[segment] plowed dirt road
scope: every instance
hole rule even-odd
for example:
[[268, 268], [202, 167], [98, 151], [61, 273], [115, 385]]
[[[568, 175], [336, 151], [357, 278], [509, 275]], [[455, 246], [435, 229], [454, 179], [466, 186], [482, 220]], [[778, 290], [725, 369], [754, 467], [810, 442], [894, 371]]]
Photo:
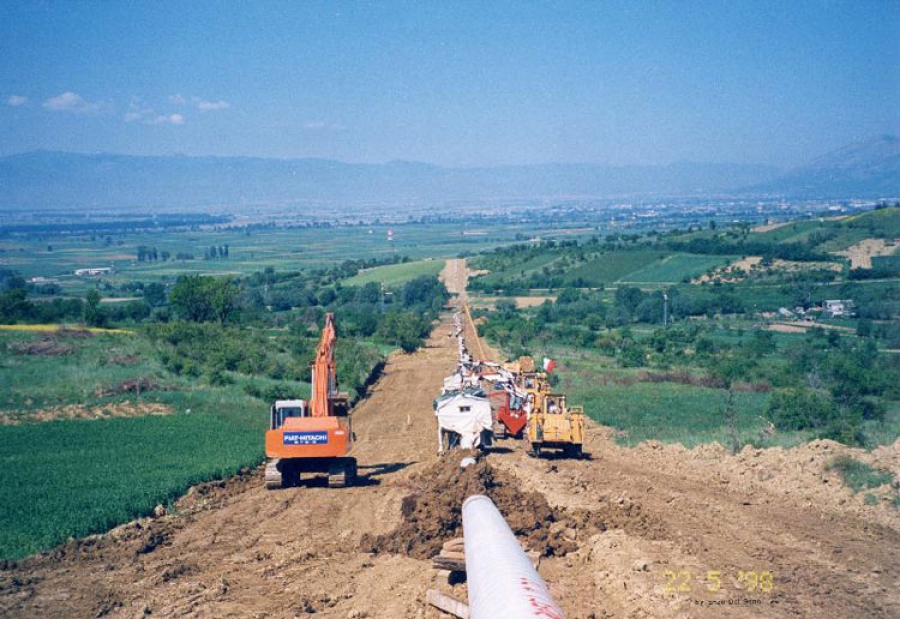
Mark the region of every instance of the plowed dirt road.
[[[487, 462], [527, 491], [541, 492], [551, 505], [590, 511], [606, 532], [562, 531], [578, 549], [564, 556], [543, 558], [539, 567], [570, 619], [595, 617], [900, 617], [900, 519], [889, 505], [866, 506], [823, 467], [831, 456], [847, 449], [825, 441], [794, 450], [746, 451], [734, 457], [713, 446], [691, 450], [652, 444], [629, 450], [614, 445], [605, 428], [591, 426], [587, 447], [591, 460], [532, 460], [514, 441], [505, 441]], [[403, 498], [422, 491], [421, 476], [435, 467], [437, 442], [431, 402], [456, 361], [449, 316], [435, 329], [426, 348], [412, 355], [393, 355], [371, 395], [353, 411], [362, 486], [332, 490], [317, 482], [278, 491], [264, 491], [260, 471], [196, 489], [179, 502], [177, 513], [131, 523], [102, 536], [70, 544], [0, 571], [0, 615], [12, 617], [293, 617], [429, 619], [445, 616], [423, 603], [425, 590], [436, 585], [430, 562], [390, 553], [371, 554], [359, 550], [362, 536], [389, 532], [400, 523]], [[900, 442], [876, 455], [854, 454], [895, 468], [900, 466]], [[465, 281], [465, 264], [450, 260], [444, 276], [458, 291]]]

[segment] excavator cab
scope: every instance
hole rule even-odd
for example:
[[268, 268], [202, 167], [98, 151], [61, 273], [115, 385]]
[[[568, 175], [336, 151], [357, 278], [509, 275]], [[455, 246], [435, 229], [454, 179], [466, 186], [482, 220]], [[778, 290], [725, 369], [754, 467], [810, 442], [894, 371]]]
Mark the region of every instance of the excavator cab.
[[301, 418], [310, 416], [308, 402], [304, 400], [277, 400], [272, 406], [270, 410], [270, 430], [275, 430], [282, 427], [287, 418], [296, 417]]

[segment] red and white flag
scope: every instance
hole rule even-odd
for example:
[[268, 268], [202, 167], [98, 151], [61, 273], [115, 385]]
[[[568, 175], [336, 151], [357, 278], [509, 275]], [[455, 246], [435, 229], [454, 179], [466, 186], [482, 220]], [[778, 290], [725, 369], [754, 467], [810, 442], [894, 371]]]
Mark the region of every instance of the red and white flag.
[[548, 373], [552, 373], [555, 366], [555, 361], [551, 359], [547, 358], [543, 358], [543, 367], [544, 371]]

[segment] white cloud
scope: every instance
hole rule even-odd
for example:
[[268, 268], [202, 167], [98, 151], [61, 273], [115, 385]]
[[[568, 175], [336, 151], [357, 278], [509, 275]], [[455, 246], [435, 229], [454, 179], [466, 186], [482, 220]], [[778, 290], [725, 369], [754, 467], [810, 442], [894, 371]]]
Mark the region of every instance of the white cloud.
[[183, 125], [185, 121], [184, 116], [180, 114], [175, 113], [171, 114], [164, 114], [155, 116], [144, 121], [146, 124], [157, 125], [169, 124], [176, 125]]
[[230, 108], [230, 104], [224, 100], [212, 101], [203, 100], [198, 98], [193, 98], [192, 100], [195, 104], [198, 110], [203, 111], [212, 111], [226, 109]]
[[7, 104], [13, 107], [17, 107], [25, 105], [29, 102], [28, 97], [19, 95], [10, 95], [7, 100]]
[[304, 128], [309, 130], [313, 130], [322, 129], [326, 128], [326, 123], [323, 121], [311, 121], [304, 124]]
[[174, 94], [169, 97], [170, 102], [175, 105], [185, 105], [187, 102], [186, 98], [180, 94]]
[[139, 122], [147, 125], [183, 125], [185, 122], [185, 117], [181, 114], [176, 113], [162, 114], [157, 113], [154, 109], [145, 105], [141, 98], [137, 97], [132, 97], [129, 106], [129, 110], [124, 117], [124, 121], [127, 123]]
[[96, 112], [101, 109], [101, 105], [96, 103], [85, 100], [82, 96], [70, 91], [65, 92], [46, 100], [42, 105], [46, 110], [69, 112], [78, 114]]

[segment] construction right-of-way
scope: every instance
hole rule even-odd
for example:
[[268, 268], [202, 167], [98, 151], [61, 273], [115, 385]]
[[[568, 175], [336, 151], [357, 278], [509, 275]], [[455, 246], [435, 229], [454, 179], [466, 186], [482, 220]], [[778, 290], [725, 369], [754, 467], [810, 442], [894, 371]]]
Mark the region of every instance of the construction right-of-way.
[[[554, 392], [549, 377], [555, 363], [546, 358], [538, 372], [532, 357], [521, 357], [516, 362], [502, 363], [487, 358], [469, 306], [463, 302], [461, 310], [454, 315], [454, 335], [457, 340], [458, 362], [453, 374], [445, 378], [441, 394], [434, 402], [435, 413], [438, 419], [439, 451], [454, 447], [489, 447], [496, 438], [525, 438], [529, 455], [539, 457], [549, 449], [573, 457], [579, 457], [584, 449], [584, 407], [569, 405], [566, 395]], [[472, 333], [479, 356], [473, 359], [466, 340], [466, 330]]]
[[[424, 592], [435, 589], [444, 602], [468, 600], [469, 586], [440, 580], [428, 561], [441, 552], [444, 571], [459, 570], [485, 546], [465, 550], [465, 523], [452, 530], [438, 528], [459, 515], [468, 493], [489, 493], [559, 606], [570, 619], [597, 617], [721, 618], [738, 619], [816, 617], [894, 619], [900, 615], [900, 511], [886, 501], [874, 506], [845, 486], [828, 464], [841, 455], [900, 473], [900, 442], [869, 452], [822, 440], [790, 448], [760, 449], [749, 446], [735, 456], [715, 443], [688, 447], [651, 441], [634, 446], [621, 445], [615, 430], [587, 421], [583, 446], [594, 458], [528, 458], [513, 440], [473, 466], [458, 468], [464, 453], [436, 456], [433, 399], [459, 364], [459, 348], [452, 314], [435, 327], [426, 346], [412, 354], [392, 352], [380, 377], [353, 410], [353, 456], [359, 463], [359, 483], [335, 490], [321, 472], [274, 492], [264, 488], [262, 467], [230, 479], [200, 485], [157, 514], [16, 562], [0, 562], [0, 617], [52, 619], [56, 617], [320, 617], [324, 619], [445, 619], [449, 615], [424, 601]], [[400, 537], [395, 550], [366, 543], [405, 525], [404, 514], [413, 508], [427, 535]], [[450, 292], [465, 298], [466, 261], [450, 259], [442, 275]], [[472, 481], [480, 468], [489, 487], [450, 488], [449, 479]], [[520, 532], [546, 522], [547, 539]], [[411, 555], [410, 544], [431, 544], [431, 550]], [[478, 349], [468, 324], [460, 319], [473, 349]], [[482, 341], [487, 358], [500, 358]], [[596, 531], [582, 523], [602, 524]]]

